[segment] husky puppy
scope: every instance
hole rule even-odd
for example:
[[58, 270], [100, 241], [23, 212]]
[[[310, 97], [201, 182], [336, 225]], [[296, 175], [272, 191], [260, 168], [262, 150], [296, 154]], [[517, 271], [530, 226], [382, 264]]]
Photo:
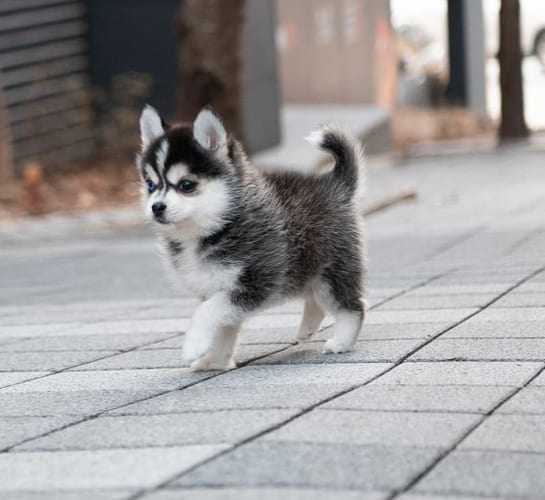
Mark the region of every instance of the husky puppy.
[[363, 236], [355, 199], [362, 167], [362, 151], [358, 144], [338, 127], [330, 125], [312, 133], [307, 139], [316, 146], [332, 154], [337, 162], [332, 171], [318, 175], [305, 175], [298, 173], [262, 173], [250, 165], [241, 144], [227, 134], [219, 118], [208, 108], [203, 109], [192, 124], [167, 126], [154, 109], [147, 105], [140, 118], [142, 152], [137, 161], [142, 181], [142, 191], [145, 213], [156, 229], [168, 259], [178, 279], [202, 298], [185, 336], [182, 361], [194, 370], [223, 370], [235, 367], [234, 356], [238, 333], [244, 319], [262, 308], [296, 296], [304, 297], [303, 318], [297, 334], [297, 341], [304, 341], [317, 332], [326, 312], [334, 315], [333, 337], [325, 343], [324, 353], [341, 353], [351, 350], [359, 334], [364, 317], [363, 286], [364, 269]]

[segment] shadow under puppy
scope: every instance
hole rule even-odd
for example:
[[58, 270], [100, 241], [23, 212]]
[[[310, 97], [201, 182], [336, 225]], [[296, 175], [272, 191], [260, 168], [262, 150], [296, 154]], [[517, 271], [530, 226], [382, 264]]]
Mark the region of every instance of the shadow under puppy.
[[238, 333], [244, 319], [263, 308], [296, 296], [304, 296], [303, 318], [297, 334], [297, 341], [305, 340], [318, 331], [326, 311], [334, 316], [333, 337], [325, 343], [324, 353], [339, 353], [351, 350], [360, 332], [365, 312], [363, 297], [364, 260], [362, 227], [356, 201], [363, 160], [360, 145], [340, 128], [329, 124], [306, 138], [316, 146], [331, 153], [337, 161], [332, 171], [320, 175], [293, 173], [262, 173], [250, 165], [241, 144], [227, 134], [219, 118], [209, 109], [202, 109], [193, 124], [167, 126], [154, 109], [147, 105], [140, 118], [142, 152], [137, 161], [142, 181], [142, 193], [146, 215], [154, 224], [173, 272], [180, 281], [203, 299], [193, 316], [183, 347], [183, 362], [195, 370], [220, 370], [233, 368]]

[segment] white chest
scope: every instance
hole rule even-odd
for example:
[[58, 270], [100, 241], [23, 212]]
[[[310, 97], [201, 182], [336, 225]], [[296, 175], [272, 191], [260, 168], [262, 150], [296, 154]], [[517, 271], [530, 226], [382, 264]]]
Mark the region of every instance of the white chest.
[[172, 261], [176, 276], [176, 280], [182, 289], [189, 289], [194, 293], [202, 297], [208, 297], [217, 292], [224, 290], [232, 290], [237, 279], [240, 273], [240, 268], [236, 266], [226, 266], [211, 262], [202, 256], [195, 246], [191, 245], [184, 245], [183, 251], [176, 256]]

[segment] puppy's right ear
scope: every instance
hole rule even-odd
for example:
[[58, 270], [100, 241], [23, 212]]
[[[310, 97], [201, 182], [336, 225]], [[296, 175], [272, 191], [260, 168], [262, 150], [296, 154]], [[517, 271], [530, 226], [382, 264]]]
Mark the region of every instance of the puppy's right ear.
[[150, 144], [152, 142], [159, 137], [164, 134], [165, 130], [164, 123], [160, 116], [154, 108], [148, 105], [146, 105], [142, 112], [140, 119], [140, 126], [142, 150], [145, 150]]

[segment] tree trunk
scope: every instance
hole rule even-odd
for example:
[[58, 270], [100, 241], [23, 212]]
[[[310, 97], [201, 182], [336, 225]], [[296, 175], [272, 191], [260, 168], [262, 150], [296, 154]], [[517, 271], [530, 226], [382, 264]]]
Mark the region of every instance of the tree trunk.
[[11, 141], [10, 132], [3, 102], [3, 94], [1, 82], [2, 80], [2, 75], [0, 71], [0, 177], [3, 179], [8, 179], [14, 175], [13, 166], [11, 160]]
[[499, 19], [500, 25], [500, 38], [499, 53], [501, 104], [501, 122], [499, 132], [500, 141], [527, 137], [529, 133], [524, 117], [523, 83], [522, 76], [522, 56], [520, 44], [520, 9], [519, 0], [502, 0]]
[[242, 140], [242, 106], [243, 36], [245, 16], [245, 0], [184, 0], [177, 21], [177, 28], [179, 44], [178, 117], [186, 121], [192, 121], [203, 106], [209, 105], [220, 115], [227, 129]]

